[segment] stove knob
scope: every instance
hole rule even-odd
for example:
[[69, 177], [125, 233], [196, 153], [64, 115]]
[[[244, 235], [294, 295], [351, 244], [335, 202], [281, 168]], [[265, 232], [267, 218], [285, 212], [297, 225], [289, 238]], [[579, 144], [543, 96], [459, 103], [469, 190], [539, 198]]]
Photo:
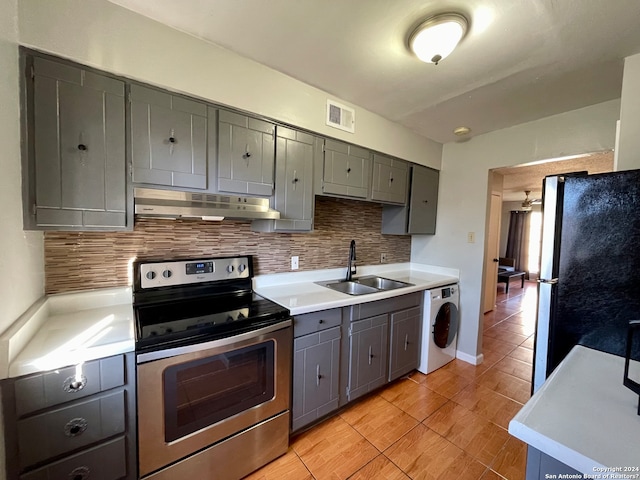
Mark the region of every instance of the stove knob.
[[172, 328], [168, 327], [165, 329], [165, 333], [168, 334], [173, 332]]
[[228, 265], [226, 269], [227, 272], [229, 273], [233, 273], [234, 271], [234, 266], [232, 265]]
[[232, 316], [230, 315], [229, 315], [226, 320], [228, 322], [233, 322], [234, 320]]
[[172, 275], [172, 271], [170, 270], [164, 270], [162, 274], [164, 278], [170, 278]]
[[240, 266], [239, 264], [238, 271], [241, 273], [245, 271], [246, 267], [246, 265], [242, 264]]
[[240, 312], [237, 317], [238, 319], [242, 319], [246, 317], [245, 316], [244, 314]]
[[151, 280], [155, 279], [156, 275], [157, 274], [153, 271], [148, 271], [146, 274], [146, 278], [150, 280]]

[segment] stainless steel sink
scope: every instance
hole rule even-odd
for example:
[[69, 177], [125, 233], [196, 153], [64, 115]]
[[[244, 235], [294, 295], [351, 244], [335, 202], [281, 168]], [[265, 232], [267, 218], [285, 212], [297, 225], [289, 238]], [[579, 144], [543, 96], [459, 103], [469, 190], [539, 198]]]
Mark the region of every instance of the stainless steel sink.
[[318, 284], [337, 291], [351, 295], [362, 295], [366, 294], [375, 293], [379, 291], [378, 289], [365, 285], [351, 281], [335, 281], [331, 282], [318, 282]]
[[350, 295], [363, 295], [410, 286], [413, 286], [413, 284], [397, 281], [375, 276], [368, 276], [357, 278], [352, 281], [340, 280], [321, 282], [315, 282], [319, 285]]
[[411, 286], [412, 284], [407, 283], [375, 276], [368, 276], [355, 279], [359, 284], [364, 285], [370, 286], [379, 290], [389, 290]]

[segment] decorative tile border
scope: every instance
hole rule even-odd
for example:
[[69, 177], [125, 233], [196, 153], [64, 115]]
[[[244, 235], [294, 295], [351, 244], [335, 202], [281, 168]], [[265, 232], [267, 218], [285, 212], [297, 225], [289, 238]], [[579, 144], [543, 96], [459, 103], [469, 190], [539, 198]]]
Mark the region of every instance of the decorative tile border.
[[357, 264], [379, 264], [381, 253], [386, 253], [387, 263], [410, 262], [411, 240], [409, 236], [381, 235], [382, 206], [374, 203], [317, 196], [315, 206], [314, 231], [310, 233], [270, 233], [252, 232], [250, 221], [226, 220], [220, 223], [187, 220], [137, 219], [133, 232], [45, 232], [45, 293], [58, 293], [97, 288], [129, 285], [129, 265], [134, 259], [183, 258], [245, 254], [254, 254], [255, 275], [264, 274], [290, 271], [290, 257], [297, 254], [300, 258], [300, 270], [307, 270], [342, 267], [346, 265], [350, 239], [357, 241]]

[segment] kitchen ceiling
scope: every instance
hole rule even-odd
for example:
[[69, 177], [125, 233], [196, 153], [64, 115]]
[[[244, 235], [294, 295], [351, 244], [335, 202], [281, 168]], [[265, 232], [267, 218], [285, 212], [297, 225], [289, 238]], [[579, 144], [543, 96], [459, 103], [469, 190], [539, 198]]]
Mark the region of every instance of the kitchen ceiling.
[[[228, 49], [403, 125], [433, 140], [444, 143], [456, 140], [453, 128], [463, 125], [472, 128], [472, 136], [620, 97], [624, 57], [640, 52], [640, 0], [347, 0], [155, 0], [109, 0], [117, 4], [185, 32]], [[461, 12], [470, 19], [470, 29], [458, 48], [438, 65], [421, 63], [406, 47], [408, 34], [426, 17], [450, 10]]]

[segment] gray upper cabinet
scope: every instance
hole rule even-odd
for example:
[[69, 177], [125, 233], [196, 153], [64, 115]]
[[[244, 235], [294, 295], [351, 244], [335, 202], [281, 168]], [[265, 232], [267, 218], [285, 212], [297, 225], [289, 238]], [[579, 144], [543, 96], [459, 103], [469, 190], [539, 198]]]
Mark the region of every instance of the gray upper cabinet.
[[416, 165], [413, 166], [411, 190], [411, 198], [409, 204], [408, 226], [407, 230], [409, 234], [435, 234], [438, 196], [439, 172], [429, 168]]
[[392, 381], [410, 372], [418, 367], [420, 351], [421, 315], [421, 307], [416, 307], [411, 309], [401, 311], [391, 314], [390, 333], [389, 372], [389, 376], [388, 380]]
[[407, 162], [378, 154], [373, 154], [373, 176], [371, 194], [371, 199], [386, 203], [398, 204], [405, 205], [407, 200], [408, 168]]
[[28, 191], [25, 208], [25, 228], [48, 229], [88, 229], [117, 230], [126, 228], [125, 91], [124, 82], [63, 63], [59, 63], [35, 56], [26, 58], [27, 64], [32, 61], [32, 74], [26, 85], [27, 113], [27, 180]]
[[368, 198], [371, 173], [371, 155], [368, 150], [352, 145], [327, 139], [325, 141], [321, 193], [358, 198]]
[[411, 178], [410, 199], [407, 207], [385, 205], [383, 209], [382, 228], [382, 234], [435, 234], [436, 226], [438, 194], [439, 172], [430, 168], [413, 164]]
[[268, 196], [273, 195], [274, 181], [275, 134], [275, 124], [225, 110], [220, 110], [218, 114], [218, 136], [217, 165], [218, 191], [223, 192]]
[[278, 127], [276, 145], [275, 184], [275, 194], [271, 205], [282, 214], [280, 220], [260, 220], [252, 222], [252, 229], [258, 231], [311, 231], [313, 222], [313, 170], [314, 150], [319, 139], [306, 133], [283, 127]]
[[134, 84], [131, 88], [130, 96], [131, 104], [131, 139], [132, 179], [134, 183], [201, 189], [207, 189], [207, 107], [204, 103]]

